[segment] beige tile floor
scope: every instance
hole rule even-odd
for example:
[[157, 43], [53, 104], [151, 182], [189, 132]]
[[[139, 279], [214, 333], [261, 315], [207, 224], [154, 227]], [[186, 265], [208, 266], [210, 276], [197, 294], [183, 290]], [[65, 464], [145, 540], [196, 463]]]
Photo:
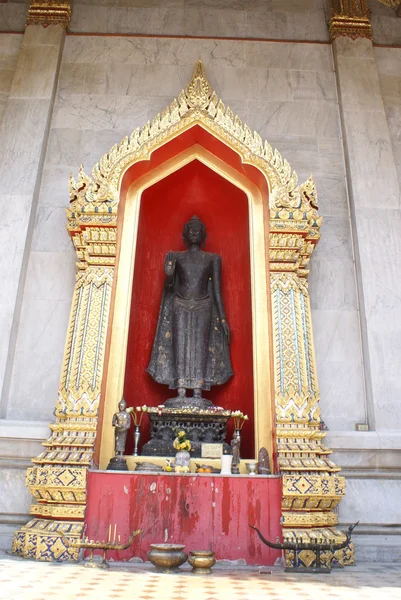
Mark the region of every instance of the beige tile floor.
[[113, 564], [109, 571], [84, 568], [82, 564], [44, 563], [22, 560], [2, 554], [0, 558], [0, 599], [5, 600], [100, 600], [104, 598], [139, 600], [294, 600], [316, 600], [337, 598], [354, 600], [365, 599], [401, 600], [401, 564], [366, 564], [335, 571], [328, 575], [297, 575], [285, 573], [279, 569], [235, 568], [216, 568], [211, 576], [192, 575], [187, 568], [178, 574], [158, 574], [151, 565], [133, 565], [122, 567]]

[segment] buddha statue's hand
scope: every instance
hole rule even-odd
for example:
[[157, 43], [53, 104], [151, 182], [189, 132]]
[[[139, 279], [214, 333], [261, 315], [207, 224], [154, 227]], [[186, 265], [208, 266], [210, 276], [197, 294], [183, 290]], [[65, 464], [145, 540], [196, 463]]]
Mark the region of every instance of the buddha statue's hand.
[[169, 251], [166, 256], [164, 267], [165, 274], [169, 277], [173, 275], [175, 271], [176, 259], [175, 259], [172, 251]]
[[224, 333], [226, 335], [228, 343], [230, 344], [230, 337], [231, 339], [230, 329], [227, 322], [225, 318], [221, 319], [221, 322]]

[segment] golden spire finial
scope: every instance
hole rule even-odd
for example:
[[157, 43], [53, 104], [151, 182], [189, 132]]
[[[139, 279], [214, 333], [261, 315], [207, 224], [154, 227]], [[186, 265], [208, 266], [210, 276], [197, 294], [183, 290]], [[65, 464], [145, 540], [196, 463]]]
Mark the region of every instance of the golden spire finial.
[[196, 64], [192, 78], [186, 89], [186, 94], [188, 106], [192, 108], [205, 109], [209, 103], [212, 89], [206, 77], [203, 62], [199, 59]]

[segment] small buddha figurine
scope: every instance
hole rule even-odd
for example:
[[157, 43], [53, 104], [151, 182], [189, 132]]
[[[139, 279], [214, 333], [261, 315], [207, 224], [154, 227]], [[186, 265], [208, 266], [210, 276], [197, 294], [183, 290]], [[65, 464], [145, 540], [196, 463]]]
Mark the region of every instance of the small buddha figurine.
[[115, 427], [115, 457], [121, 457], [124, 455], [126, 443], [126, 440], [131, 421], [129, 413], [126, 408], [126, 402], [123, 397], [118, 405], [119, 411], [113, 415], [112, 422], [112, 426]]
[[126, 402], [124, 398], [122, 398], [118, 405], [119, 411], [114, 414], [112, 420], [112, 425], [115, 429], [115, 456], [110, 461], [107, 470], [128, 470], [127, 463], [123, 456], [125, 451], [126, 441], [129, 428], [131, 423], [130, 410], [126, 408]]

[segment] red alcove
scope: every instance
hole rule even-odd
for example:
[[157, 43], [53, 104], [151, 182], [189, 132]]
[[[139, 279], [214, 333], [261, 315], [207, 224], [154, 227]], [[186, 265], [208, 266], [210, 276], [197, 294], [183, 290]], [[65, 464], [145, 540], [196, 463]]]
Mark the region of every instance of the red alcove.
[[[182, 241], [183, 224], [196, 213], [205, 223], [208, 235], [205, 250], [221, 254], [223, 263], [223, 297], [228, 320], [231, 330], [231, 359], [235, 375], [225, 385], [213, 387], [211, 391], [203, 393], [217, 405], [233, 410], [240, 409], [251, 417], [243, 430], [242, 457], [254, 458], [252, 326], [248, 202], [245, 193], [199, 161], [195, 160], [144, 191], [141, 202], [138, 232], [127, 353], [124, 394], [128, 407], [145, 404], [155, 406], [174, 396], [174, 392], [166, 386], [156, 383], [146, 372], [150, 357], [159, 311], [164, 279], [163, 264], [167, 251], [184, 249]], [[141, 445], [149, 439], [148, 421], [145, 416]], [[132, 436], [128, 436], [126, 453], [132, 452]]]

